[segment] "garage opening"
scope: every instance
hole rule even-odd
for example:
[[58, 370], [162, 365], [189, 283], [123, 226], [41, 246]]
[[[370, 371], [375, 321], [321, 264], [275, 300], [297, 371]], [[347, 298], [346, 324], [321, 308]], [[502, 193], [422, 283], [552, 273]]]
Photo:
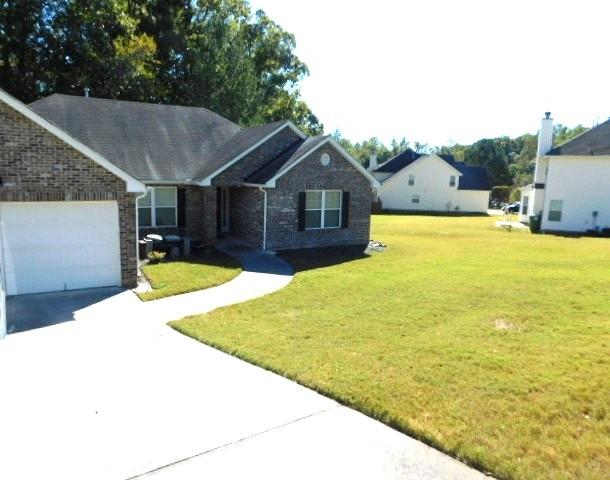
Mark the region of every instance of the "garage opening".
[[7, 296], [121, 285], [120, 244], [118, 205], [116, 201], [94, 201], [90, 202], [2, 202], [0, 208], [3, 273], [5, 291]]

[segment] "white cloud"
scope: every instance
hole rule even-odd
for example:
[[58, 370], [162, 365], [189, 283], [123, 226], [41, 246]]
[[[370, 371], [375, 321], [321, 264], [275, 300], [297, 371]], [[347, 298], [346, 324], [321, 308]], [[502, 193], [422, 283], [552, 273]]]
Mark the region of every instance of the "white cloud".
[[521, 0], [454, 1], [430, 0], [422, 1], [302, 0], [254, 0], [252, 8], [261, 8], [287, 31], [296, 34], [297, 54], [309, 66], [311, 74], [302, 84], [303, 97], [330, 132], [337, 128], [348, 138], [359, 141], [376, 135], [384, 141], [403, 136], [436, 145], [452, 141], [468, 143], [487, 136], [518, 135], [527, 131], [535, 132], [544, 111], [551, 110], [556, 122], [571, 125], [581, 123], [590, 126], [595, 119], [604, 120], [610, 115], [608, 35], [607, 20], [610, 16], [610, 5], [603, 1]]

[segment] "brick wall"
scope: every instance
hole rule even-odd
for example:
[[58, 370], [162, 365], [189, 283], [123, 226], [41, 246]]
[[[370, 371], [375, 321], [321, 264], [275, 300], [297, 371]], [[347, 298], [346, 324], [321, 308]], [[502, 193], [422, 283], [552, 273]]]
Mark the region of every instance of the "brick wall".
[[[185, 227], [168, 227], [140, 228], [140, 237], [144, 236], [150, 233], [154, 233], [163, 235], [174, 234], [189, 236], [195, 242], [207, 245], [213, 244], [216, 240], [216, 187], [185, 186], [176, 187], [185, 190]], [[150, 184], [151, 188], [156, 185]]]
[[230, 188], [230, 220], [229, 229], [231, 234], [238, 236], [257, 248], [262, 248], [263, 226], [263, 193], [257, 189], [252, 187]]
[[135, 194], [127, 193], [125, 182], [6, 105], [0, 102], [0, 175], [3, 184], [0, 188], [0, 201], [80, 201], [117, 200], [119, 209], [120, 242], [122, 282], [125, 287], [134, 287], [137, 281], [135, 206]]
[[[364, 245], [368, 243], [370, 234], [370, 214], [372, 194], [370, 182], [346, 160], [330, 145], [326, 144], [314, 152], [286, 174], [278, 179], [275, 189], [268, 189], [267, 236], [267, 248], [275, 250], [343, 245]], [[348, 228], [298, 231], [298, 193], [310, 189], [335, 189], [350, 192], [349, 220]], [[332, 159], [327, 167], [322, 166], [319, 160], [322, 153], [328, 153]]]
[[244, 157], [213, 179], [212, 185], [229, 186], [240, 186], [246, 178], [259, 169], [273, 158], [301, 138], [289, 127], [285, 127], [272, 138]]

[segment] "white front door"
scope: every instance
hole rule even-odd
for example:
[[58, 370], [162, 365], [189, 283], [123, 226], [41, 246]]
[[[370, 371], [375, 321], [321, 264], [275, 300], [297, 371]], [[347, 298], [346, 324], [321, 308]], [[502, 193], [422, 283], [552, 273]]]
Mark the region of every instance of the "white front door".
[[108, 286], [119, 286], [121, 282], [120, 241], [117, 201], [87, 202], [0, 202], [0, 217], [2, 221], [2, 255], [6, 295], [14, 295]]

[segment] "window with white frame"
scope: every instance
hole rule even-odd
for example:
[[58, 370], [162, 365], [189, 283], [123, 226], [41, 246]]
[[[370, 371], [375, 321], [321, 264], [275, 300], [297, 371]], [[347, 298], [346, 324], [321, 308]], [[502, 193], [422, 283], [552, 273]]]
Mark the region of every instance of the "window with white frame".
[[451, 187], [455, 187], [456, 183], [456, 177], [455, 175], [451, 175], [449, 181], [449, 186]]
[[549, 205], [548, 221], [560, 222], [562, 217], [563, 200], [550, 200]]
[[140, 227], [175, 227], [177, 224], [177, 187], [153, 187], [148, 189], [146, 195], [142, 198], [138, 200], [138, 223]]
[[338, 190], [311, 190], [305, 192], [305, 229], [322, 229], [339, 228], [341, 224], [342, 191]]
[[413, 186], [415, 183], [415, 176], [412, 174], [410, 174], [408, 180], [408, 185]]
[[413, 195], [412, 198], [412, 203], [417, 204], [421, 203], [420, 202], [420, 196], [418, 195]]

